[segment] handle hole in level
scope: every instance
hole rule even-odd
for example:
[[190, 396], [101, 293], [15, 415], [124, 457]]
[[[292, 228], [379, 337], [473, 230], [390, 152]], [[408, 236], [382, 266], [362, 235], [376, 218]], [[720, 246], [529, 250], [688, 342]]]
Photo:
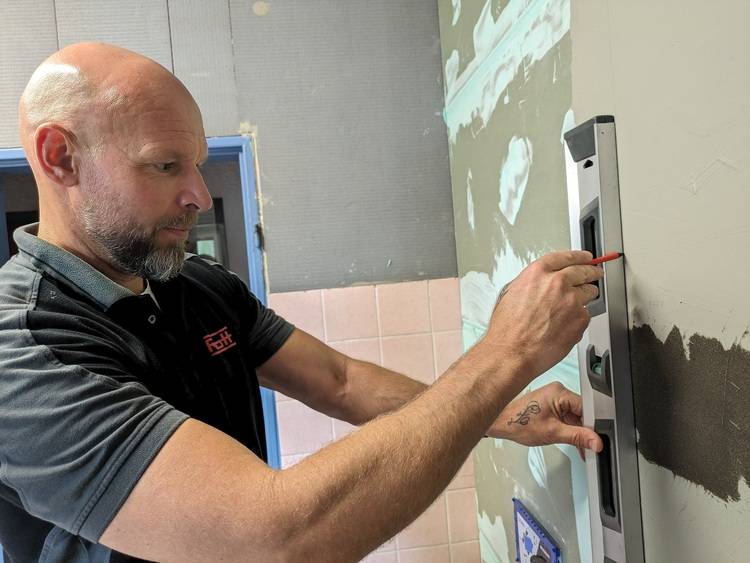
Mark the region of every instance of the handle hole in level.
[[597, 454], [598, 460], [598, 468], [600, 492], [600, 500], [602, 509], [608, 516], [613, 517], [617, 516], [616, 507], [613, 459], [612, 443], [610, 437], [605, 434], [600, 434], [603, 444], [602, 450]]
[[583, 167], [584, 169], [589, 168], [592, 166], [593, 166], [593, 161], [589, 159], [588, 159], [584, 162]]
[[[598, 238], [599, 227], [595, 216], [588, 216], [583, 223], [583, 249], [589, 251], [595, 258], [601, 254], [601, 244]], [[601, 296], [602, 291], [602, 285], [600, 281], [593, 282], [597, 287]]]

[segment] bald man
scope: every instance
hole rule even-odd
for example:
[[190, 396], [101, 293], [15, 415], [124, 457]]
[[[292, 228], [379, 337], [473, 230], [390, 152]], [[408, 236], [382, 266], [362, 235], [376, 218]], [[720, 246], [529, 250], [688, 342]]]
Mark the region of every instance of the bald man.
[[[484, 434], [532, 445], [562, 442], [597, 450], [602, 446], [596, 433], [580, 425], [581, 400], [557, 383], [517, 397], [530, 381], [564, 358], [591, 320], [584, 306], [596, 296], [601, 269], [586, 265], [592, 255], [578, 251], [548, 254], [525, 269], [499, 300], [484, 338], [429, 388], [404, 376], [338, 353], [264, 308], [241, 281], [221, 266], [184, 253], [185, 242], [198, 214], [210, 208], [212, 201], [199, 171], [208, 154], [200, 111], [184, 85], [153, 60], [104, 44], [77, 44], [53, 54], [32, 75], [19, 105], [20, 135], [39, 190], [40, 222], [15, 232], [19, 253], [0, 269], [0, 539], [10, 562], [157, 561], [356, 561], [413, 521], [444, 489]], [[283, 471], [267, 466], [259, 383], [303, 402], [321, 412], [360, 426], [356, 432]]]

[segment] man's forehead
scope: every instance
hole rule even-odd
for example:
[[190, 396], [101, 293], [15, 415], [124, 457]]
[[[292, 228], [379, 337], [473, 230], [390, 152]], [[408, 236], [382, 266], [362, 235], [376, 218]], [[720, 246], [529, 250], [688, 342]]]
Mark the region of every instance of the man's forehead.
[[128, 153], [148, 156], [154, 153], [174, 152], [175, 156], [202, 155], [207, 149], [202, 123], [199, 112], [190, 112], [183, 108], [157, 103], [150, 107], [146, 105], [141, 106], [141, 111], [124, 113], [113, 118], [113, 136], [126, 148]]

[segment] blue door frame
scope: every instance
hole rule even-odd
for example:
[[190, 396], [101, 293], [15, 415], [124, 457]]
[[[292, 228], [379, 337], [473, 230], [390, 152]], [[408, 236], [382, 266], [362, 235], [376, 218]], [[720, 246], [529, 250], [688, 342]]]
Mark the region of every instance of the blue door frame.
[[[241, 180], [245, 235], [247, 243], [250, 289], [263, 304], [267, 306], [267, 298], [261, 244], [255, 226], [260, 224], [260, 216], [257, 198], [254, 151], [252, 139], [242, 136], [207, 138], [209, 159], [234, 160], [238, 162]], [[262, 387], [261, 394], [264, 416], [269, 465], [277, 469], [281, 467], [275, 399], [272, 391]], [[30, 170], [23, 149], [0, 149], [0, 172], [22, 172]], [[9, 259], [8, 241], [4, 235], [6, 228], [4, 193], [0, 189], [0, 265]]]

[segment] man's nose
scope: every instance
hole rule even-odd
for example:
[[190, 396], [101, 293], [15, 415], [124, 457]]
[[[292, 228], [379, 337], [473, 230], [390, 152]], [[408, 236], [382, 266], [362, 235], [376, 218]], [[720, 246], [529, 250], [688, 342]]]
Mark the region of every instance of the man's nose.
[[180, 204], [182, 207], [195, 209], [200, 212], [209, 210], [212, 206], [212, 199], [202, 175], [196, 167], [190, 172], [190, 176], [185, 180], [185, 184], [181, 193], [181, 199]]

